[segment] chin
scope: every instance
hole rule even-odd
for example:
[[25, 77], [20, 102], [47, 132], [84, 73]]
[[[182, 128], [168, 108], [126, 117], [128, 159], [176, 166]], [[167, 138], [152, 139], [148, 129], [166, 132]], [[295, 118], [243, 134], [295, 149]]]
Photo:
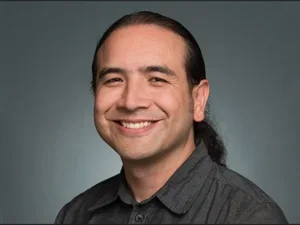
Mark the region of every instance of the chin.
[[126, 151], [126, 153], [123, 148], [123, 151], [117, 151], [122, 160], [136, 162], [142, 162], [150, 160], [156, 155], [154, 152], [150, 153], [150, 152], [146, 150], [143, 150], [139, 152]]
[[152, 155], [138, 154], [119, 154], [120, 156], [123, 160], [132, 161], [143, 161], [148, 159], [151, 158]]

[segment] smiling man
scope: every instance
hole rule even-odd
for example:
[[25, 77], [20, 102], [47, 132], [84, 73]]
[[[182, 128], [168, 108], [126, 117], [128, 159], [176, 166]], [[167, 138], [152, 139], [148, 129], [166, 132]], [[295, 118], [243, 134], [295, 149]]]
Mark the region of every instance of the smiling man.
[[123, 166], [119, 174], [99, 183], [77, 196], [62, 208], [57, 216], [55, 223], [198, 223], [287, 223], [285, 216], [277, 204], [255, 184], [226, 167], [224, 158], [225, 148], [220, 138], [208, 122], [206, 112], [209, 93], [209, 84], [206, 78], [204, 63], [200, 48], [190, 32], [176, 21], [156, 13], [143, 11], [124, 16], [109, 27], [100, 40], [96, 48], [92, 68], [93, 74], [92, 87], [94, 94], [94, 119], [96, 128], [100, 136], [121, 158]]

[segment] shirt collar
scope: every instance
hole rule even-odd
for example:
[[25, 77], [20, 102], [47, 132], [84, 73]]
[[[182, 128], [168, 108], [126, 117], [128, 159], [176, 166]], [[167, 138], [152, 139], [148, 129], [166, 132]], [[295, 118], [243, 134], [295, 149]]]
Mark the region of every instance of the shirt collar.
[[[117, 175], [102, 182], [97, 185], [96, 186], [96, 193], [95, 195], [91, 194], [93, 198], [91, 201], [92, 204], [88, 207], [88, 211], [93, 211], [106, 205], [111, 203], [117, 199], [119, 186], [120, 186], [121, 178], [120, 174], [117, 174]], [[104, 194], [103, 190], [107, 191]]]
[[[133, 196], [128, 187], [126, 181], [123, 166], [120, 172], [120, 173], [115, 176], [104, 181], [104, 183], [101, 182], [100, 185], [102, 187], [96, 188], [98, 189], [98, 193], [96, 194], [95, 199], [91, 205], [88, 209], [88, 211], [93, 211], [104, 206], [109, 204], [115, 201], [118, 197], [124, 202], [128, 204], [133, 204], [134, 200]], [[107, 190], [104, 194], [102, 190]]]
[[[180, 214], [187, 212], [201, 190], [206, 180], [211, 172], [212, 166], [211, 160], [207, 153], [207, 149], [203, 141], [201, 142], [186, 161], [183, 163], [167, 182], [155, 195], [166, 207], [175, 213]], [[104, 194], [100, 191], [102, 195], [96, 196], [97, 201], [87, 210], [93, 211], [113, 202], [119, 197], [124, 203], [131, 204], [135, 201], [129, 189], [126, 182], [123, 167], [121, 172], [113, 178], [113, 185], [111, 182], [104, 182], [103, 190], [108, 190], [108, 192]], [[105, 187], [106, 183], [110, 186]]]
[[185, 162], [178, 169], [171, 177], [165, 185], [158, 191], [156, 195], [165, 206], [175, 213], [182, 214], [188, 211], [195, 200], [197, 195], [199, 194], [206, 180], [211, 173], [213, 173], [212, 166], [212, 162], [208, 154], [207, 149], [204, 143], [205, 142], [201, 142]]

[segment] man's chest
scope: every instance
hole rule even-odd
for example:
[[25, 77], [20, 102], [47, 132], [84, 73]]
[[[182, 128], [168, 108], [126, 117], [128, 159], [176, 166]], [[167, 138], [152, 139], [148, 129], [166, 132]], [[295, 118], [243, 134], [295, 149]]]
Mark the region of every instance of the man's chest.
[[213, 212], [210, 211], [206, 208], [201, 208], [201, 207], [190, 210], [183, 214], [178, 214], [173, 212], [167, 208], [160, 205], [151, 205], [144, 207], [122, 206], [118, 206], [103, 208], [96, 211], [92, 214], [88, 222], [90, 224], [188, 224], [199, 224], [216, 223], [224, 221], [226, 216], [225, 214], [219, 211], [212, 215]]

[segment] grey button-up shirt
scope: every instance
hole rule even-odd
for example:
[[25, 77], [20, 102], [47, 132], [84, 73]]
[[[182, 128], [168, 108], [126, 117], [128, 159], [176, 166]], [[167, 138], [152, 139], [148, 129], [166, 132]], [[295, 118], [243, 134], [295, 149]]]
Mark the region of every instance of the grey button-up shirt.
[[173, 223], [190, 224], [222, 223], [239, 224], [245, 223], [270, 224], [286, 224], [288, 223], [281, 209], [271, 198], [252, 182], [235, 172], [227, 168], [222, 167], [213, 162], [208, 155], [206, 147], [202, 142], [184, 163], [158, 192], [150, 198], [137, 204], [127, 186], [123, 170], [118, 175], [101, 182], [77, 196], [64, 206], [60, 211], [56, 218], [55, 223], [87, 223], [91, 224], [110, 223], [154, 224], [165, 223], [169, 224]]

